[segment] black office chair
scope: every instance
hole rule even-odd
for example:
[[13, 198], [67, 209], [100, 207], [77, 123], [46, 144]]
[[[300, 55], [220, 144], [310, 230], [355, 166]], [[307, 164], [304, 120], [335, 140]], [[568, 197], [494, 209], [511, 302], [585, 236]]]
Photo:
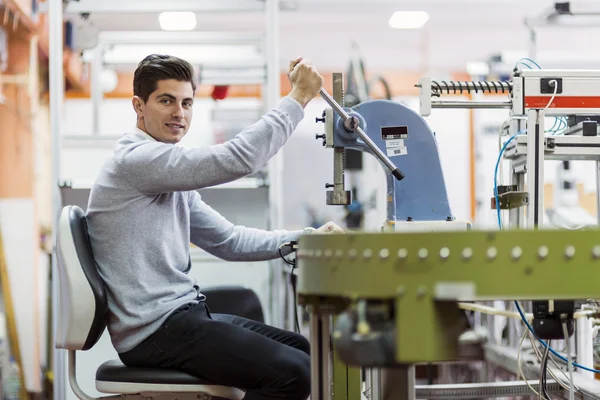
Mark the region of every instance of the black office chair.
[[211, 313], [229, 314], [245, 318], [259, 322], [264, 323], [264, 314], [260, 300], [255, 292], [251, 289], [238, 286], [217, 286], [202, 289], [202, 293], [206, 296], [206, 302], [209, 307]]
[[[57, 237], [59, 283], [60, 287], [60, 306], [58, 330], [55, 342], [56, 348], [68, 350], [70, 385], [78, 398], [84, 400], [97, 400], [83, 393], [76, 380], [76, 352], [89, 350], [96, 344], [106, 328], [108, 312], [107, 299], [103, 281], [99, 275], [90, 245], [85, 215], [82, 209], [76, 206], [67, 206], [62, 210]], [[101, 393], [117, 394], [100, 399], [130, 399], [149, 398], [163, 400], [213, 399], [242, 400], [246, 392], [237, 388], [215, 385], [179, 371], [153, 368], [131, 368], [124, 365], [118, 360], [109, 360], [100, 366], [96, 373], [96, 389]]]

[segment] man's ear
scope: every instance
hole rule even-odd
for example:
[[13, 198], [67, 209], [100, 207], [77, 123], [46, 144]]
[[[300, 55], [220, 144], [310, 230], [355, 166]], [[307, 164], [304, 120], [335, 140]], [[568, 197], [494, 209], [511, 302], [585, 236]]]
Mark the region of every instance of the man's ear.
[[133, 108], [136, 113], [138, 117], [143, 117], [143, 107], [144, 103], [142, 99], [138, 96], [133, 96], [132, 101]]

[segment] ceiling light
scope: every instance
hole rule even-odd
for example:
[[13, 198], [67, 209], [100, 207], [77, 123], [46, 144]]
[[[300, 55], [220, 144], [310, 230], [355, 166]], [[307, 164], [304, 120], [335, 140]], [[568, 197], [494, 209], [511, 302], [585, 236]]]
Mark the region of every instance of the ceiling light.
[[164, 12], [159, 14], [159, 22], [162, 30], [169, 31], [186, 31], [193, 30], [196, 26], [196, 18], [195, 13], [191, 12]]
[[399, 11], [395, 12], [389, 20], [389, 26], [393, 29], [418, 29], [422, 28], [429, 19], [429, 13], [422, 11]]

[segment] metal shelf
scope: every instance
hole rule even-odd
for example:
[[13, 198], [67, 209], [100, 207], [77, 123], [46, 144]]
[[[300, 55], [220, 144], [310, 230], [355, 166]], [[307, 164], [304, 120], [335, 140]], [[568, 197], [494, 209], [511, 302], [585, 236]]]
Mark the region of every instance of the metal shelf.
[[[195, 0], [180, 0], [169, 2], [161, 0], [128, 1], [116, 0], [80, 0], [76, 1], [69, 1], [65, 4], [64, 11], [67, 14], [71, 14], [90, 13], [94, 12], [101, 13], [156, 13], [168, 11], [214, 12], [260, 12], [265, 10], [265, 2], [258, 0], [205, 0], [201, 1]], [[46, 12], [47, 6], [44, 2], [42, 10]]]
[[[245, 177], [232, 182], [230, 182], [223, 184], [199, 189], [199, 191], [214, 190], [243, 189], [255, 189], [268, 187], [268, 183], [265, 179], [258, 177]], [[63, 189], [84, 190], [91, 190], [93, 183], [93, 179], [63, 179], [58, 182], [59, 187]]]

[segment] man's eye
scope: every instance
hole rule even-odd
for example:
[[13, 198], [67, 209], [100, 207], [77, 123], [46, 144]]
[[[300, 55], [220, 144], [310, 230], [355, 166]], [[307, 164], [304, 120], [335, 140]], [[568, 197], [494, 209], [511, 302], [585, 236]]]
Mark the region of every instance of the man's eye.
[[162, 98], [161, 103], [166, 104], [170, 103], [170, 100], [168, 99], [163, 99]]
[[192, 107], [193, 104], [190, 102], [184, 102], [184, 107]]

